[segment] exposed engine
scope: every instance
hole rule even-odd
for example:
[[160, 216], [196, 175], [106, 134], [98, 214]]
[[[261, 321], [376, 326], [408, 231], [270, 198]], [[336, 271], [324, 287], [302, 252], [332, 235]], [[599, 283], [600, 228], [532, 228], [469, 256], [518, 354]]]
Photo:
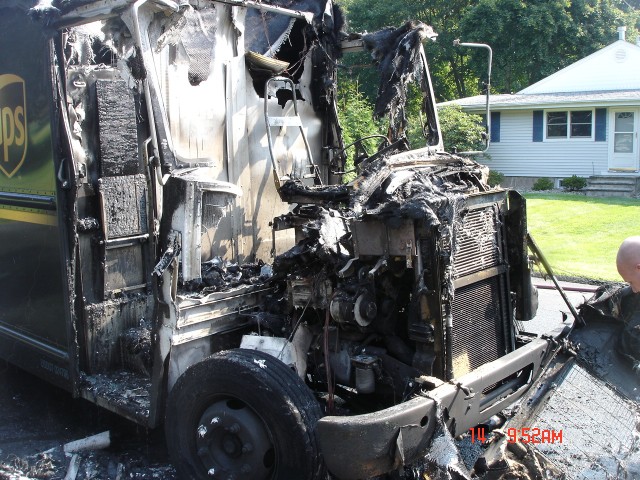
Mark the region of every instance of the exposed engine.
[[[297, 338], [297, 329], [309, 329], [313, 336], [309, 343], [307, 372], [316, 383], [325, 384], [331, 398], [335, 388], [341, 398], [373, 394], [370, 398], [396, 404], [412, 393], [417, 386], [456, 378], [515, 349], [512, 317], [516, 308], [522, 318], [523, 307], [513, 304], [509, 275], [520, 275], [527, 266], [525, 245], [507, 245], [506, 229], [522, 227], [520, 204], [513, 192], [490, 188], [486, 182], [487, 167], [454, 155], [430, 153], [425, 149], [419, 165], [415, 161], [422, 154], [414, 152], [370, 159], [353, 185], [347, 200], [331, 191], [315, 204], [296, 205], [292, 212], [274, 219], [274, 231], [295, 228], [297, 245], [276, 257], [274, 264], [274, 280], [282, 281], [279, 308], [293, 313], [289, 338]], [[322, 197], [322, 187], [307, 187], [308, 192]]]

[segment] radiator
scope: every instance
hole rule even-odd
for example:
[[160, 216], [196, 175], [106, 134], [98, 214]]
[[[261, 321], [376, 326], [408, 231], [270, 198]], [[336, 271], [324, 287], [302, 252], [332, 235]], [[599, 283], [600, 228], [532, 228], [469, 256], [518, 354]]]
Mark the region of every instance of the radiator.
[[457, 227], [453, 266], [455, 293], [451, 304], [452, 324], [450, 332], [449, 352], [453, 377], [458, 377], [500, 357], [511, 351], [509, 296], [506, 261], [503, 253], [501, 225], [499, 214], [500, 210], [497, 203], [484, 207], [471, 210], [463, 214], [461, 224]]
[[454, 377], [459, 377], [484, 364], [497, 359], [508, 352], [508, 343], [505, 329], [508, 320], [504, 306], [505, 298], [504, 280], [499, 276], [495, 276], [488, 279], [468, 285], [456, 290], [452, 308], [453, 325], [451, 331], [451, 352]]

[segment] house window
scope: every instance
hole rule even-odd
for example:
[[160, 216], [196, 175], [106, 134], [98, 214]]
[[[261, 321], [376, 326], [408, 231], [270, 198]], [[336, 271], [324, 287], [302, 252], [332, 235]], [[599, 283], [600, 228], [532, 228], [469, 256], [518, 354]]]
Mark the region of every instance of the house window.
[[592, 134], [593, 111], [573, 111], [569, 114], [571, 118], [570, 123], [571, 128], [570, 133], [571, 138], [591, 138]]
[[568, 129], [567, 112], [547, 112], [547, 138], [566, 138]]
[[577, 110], [575, 111], [552, 111], [546, 112], [546, 139], [583, 138], [592, 139], [593, 125], [593, 110]]

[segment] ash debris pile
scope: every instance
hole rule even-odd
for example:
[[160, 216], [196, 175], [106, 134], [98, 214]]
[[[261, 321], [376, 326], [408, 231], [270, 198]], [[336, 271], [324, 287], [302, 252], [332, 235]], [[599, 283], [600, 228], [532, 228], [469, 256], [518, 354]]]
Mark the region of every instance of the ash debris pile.
[[[590, 324], [609, 323], [617, 326], [623, 330], [618, 336], [614, 349], [624, 358], [628, 366], [632, 367], [634, 373], [640, 379], [640, 295], [634, 293], [629, 285], [610, 284], [602, 286], [596, 291], [593, 297], [579, 306], [582, 317]], [[597, 370], [599, 362], [593, 362]]]
[[180, 281], [181, 291], [193, 295], [204, 295], [215, 292], [224, 291], [243, 285], [253, 285], [263, 283], [269, 279], [272, 274], [271, 267], [263, 262], [247, 263], [240, 264], [233, 262], [226, 261], [219, 257], [214, 258], [201, 264], [202, 278], [186, 281]]

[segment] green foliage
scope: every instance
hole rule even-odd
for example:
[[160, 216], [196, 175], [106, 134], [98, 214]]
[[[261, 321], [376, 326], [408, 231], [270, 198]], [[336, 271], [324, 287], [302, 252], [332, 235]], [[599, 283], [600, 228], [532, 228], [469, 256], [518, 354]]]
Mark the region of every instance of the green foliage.
[[[492, 85], [494, 92], [507, 92], [517, 91], [617, 40], [616, 27], [622, 24], [626, 25], [629, 40], [633, 41], [640, 26], [640, 9], [625, 0], [447, 0], [342, 0], [340, 4], [346, 12], [351, 32], [375, 31], [387, 26], [399, 26], [409, 19], [417, 19], [432, 26], [439, 35], [437, 42], [426, 42], [425, 46], [437, 102], [478, 94], [483, 90], [481, 79], [486, 78], [487, 60], [486, 53], [481, 50], [453, 46], [453, 40], [458, 38], [466, 42], [480, 42], [492, 45], [494, 57]], [[372, 102], [376, 92], [367, 87], [366, 94]]]
[[423, 129], [422, 105], [423, 101], [422, 93], [418, 84], [414, 83], [409, 86], [408, 98], [406, 106], [406, 114], [408, 122], [407, 128], [405, 134], [409, 143], [412, 148], [420, 148], [426, 146], [426, 140], [424, 136]]
[[[358, 81], [347, 78], [340, 78], [338, 97], [338, 115], [342, 131], [344, 143], [345, 147], [359, 139], [367, 136], [379, 133], [381, 130], [380, 126], [373, 121], [373, 106], [360, 91]], [[347, 182], [355, 178], [354, 165], [354, 156], [356, 152], [356, 148], [352, 147], [346, 150], [347, 156], [347, 162], [345, 169], [349, 173], [344, 176], [344, 181]], [[375, 152], [380, 141], [379, 139], [371, 139], [363, 142], [365, 147], [370, 155]]]
[[548, 178], [538, 178], [534, 183], [532, 189], [535, 191], [544, 191], [553, 189], [554, 186], [554, 182]]
[[496, 186], [500, 185], [503, 180], [504, 182], [504, 174], [498, 171], [494, 170], [490, 170], [488, 180], [488, 184], [491, 186]]
[[[469, 12], [461, 22], [465, 40], [470, 41], [479, 41], [491, 45], [494, 52], [493, 76], [492, 81], [494, 88], [500, 91], [516, 91], [528, 86], [535, 75], [542, 77], [552, 72], [548, 65], [558, 61], [551, 50], [558, 47], [558, 35], [569, 28], [570, 19], [564, 9], [565, 0], [552, 0], [544, 2], [538, 2], [519, 0], [480, 0]], [[476, 71], [483, 67], [479, 59], [472, 59]]]
[[482, 140], [485, 129], [482, 125], [482, 116], [465, 113], [459, 105], [451, 105], [443, 107], [438, 110], [442, 135], [446, 151], [453, 151], [454, 147], [458, 151], [471, 151], [481, 149], [484, 145]]
[[571, 191], [578, 191], [584, 188], [587, 184], [587, 180], [584, 178], [576, 175], [572, 175], [571, 177], [563, 179], [561, 182], [561, 186], [563, 186], [566, 190]]
[[[375, 134], [386, 134], [388, 127], [388, 118], [376, 122], [373, 118], [373, 113], [379, 78], [376, 68], [370, 63], [370, 57], [358, 54], [352, 57], [357, 60], [352, 67], [339, 71], [338, 114], [343, 131], [345, 147], [358, 139]], [[423, 129], [421, 113], [423, 97], [419, 87], [416, 83], [411, 83], [408, 88], [406, 108], [407, 128], [404, 133], [412, 148], [420, 148], [426, 145]], [[365, 141], [364, 146], [369, 154], [375, 153], [381, 142], [379, 138]], [[352, 170], [355, 151], [353, 147], [347, 150], [349, 166], [347, 170]], [[354, 176], [350, 174], [349, 179]]]
[[[479, 0], [460, 21], [460, 29], [465, 40], [488, 43], [494, 50], [494, 63], [492, 83], [495, 91], [506, 93], [520, 90], [610, 43], [616, 39], [616, 27], [624, 21], [632, 32], [639, 13], [618, 0], [511, 0]], [[486, 68], [481, 60], [474, 56], [470, 63], [476, 74]]]
[[640, 200], [636, 199], [612, 197], [606, 198], [589, 197], [569, 193], [547, 194], [526, 193], [528, 229], [548, 260], [557, 275], [604, 279], [612, 281], [622, 281], [616, 270], [616, 256], [619, 245], [626, 237], [638, 234], [637, 221], [640, 215]]
[[426, 42], [425, 47], [434, 85], [436, 101], [448, 100], [478, 93], [478, 80], [468, 66], [469, 57], [463, 54], [460, 49], [453, 46], [453, 40], [460, 37], [460, 20], [468, 9], [476, 3], [471, 0], [436, 0], [396, 0], [392, 1], [370, 0], [343, 0], [339, 3], [346, 11], [349, 22], [349, 30], [357, 32], [375, 31], [387, 26], [399, 27], [409, 19], [420, 20], [429, 25], [439, 34], [437, 42]]

